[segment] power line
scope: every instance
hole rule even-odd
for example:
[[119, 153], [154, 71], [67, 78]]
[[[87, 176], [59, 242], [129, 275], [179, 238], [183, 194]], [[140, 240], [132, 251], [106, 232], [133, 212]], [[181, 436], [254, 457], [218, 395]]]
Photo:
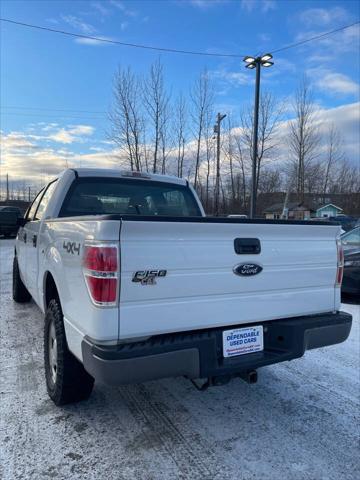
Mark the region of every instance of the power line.
[[103, 114], [107, 113], [104, 111], [78, 110], [78, 109], [73, 110], [71, 109], [45, 108], [43, 107], [35, 107], [15, 106], [0, 106], [0, 109], [5, 109], [26, 110], [47, 111], [67, 112], [80, 113]]
[[77, 116], [69, 115], [53, 115], [38, 113], [31, 113], [9, 112], [0, 112], [0, 116], [7, 116], [9, 115], [21, 117], [31, 117], [52, 118], [54, 119], [59, 118], [77, 119], [81, 120], [102, 120], [106, 116], [90, 117]]
[[67, 31], [50, 28], [32, 24], [25, 23], [3, 18], [0, 18], [0, 21], [6, 22], [20, 26], [42, 30], [54, 33], [57, 33], [74, 37], [93, 40], [96, 41], [124, 46], [150, 50], [161, 51], [171, 53], [176, 53], [194, 55], [210, 56], [219, 57], [228, 57], [241, 58], [245, 55], [237, 54], [223, 54], [194, 51], [181, 50], [162, 47], [157, 47], [139, 44], [127, 43], [114, 40], [97, 37], [69, 32]]
[[343, 26], [338, 28], [309, 38], [280, 48], [275, 50], [272, 50], [271, 53], [273, 54], [302, 45], [309, 42], [323, 38], [330, 35], [349, 28], [353, 26], [358, 25], [360, 21], [358, 21], [351, 24]]
[[[161, 47], [157, 47], [146, 45], [129, 43], [87, 35], [74, 33], [67, 31], [50, 28], [37, 25], [20, 22], [4, 18], [0, 18], [1, 21], [24, 27], [36, 29], [65, 35], [73, 37], [87, 39], [112, 44], [136, 48], [173, 53], [196, 55], [215, 57], [222, 57], [243, 58], [246, 54], [228, 54], [212, 53], [196, 51], [191, 51]], [[294, 48], [309, 42], [320, 39], [359, 24], [360, 20], [351, 24], [345, 25], [336, 29], [317, 35], [308, 38], [298, 42], [284, 46], [274, 50], [270, 50], [271, 53], [277, 53], [289, 49]]]

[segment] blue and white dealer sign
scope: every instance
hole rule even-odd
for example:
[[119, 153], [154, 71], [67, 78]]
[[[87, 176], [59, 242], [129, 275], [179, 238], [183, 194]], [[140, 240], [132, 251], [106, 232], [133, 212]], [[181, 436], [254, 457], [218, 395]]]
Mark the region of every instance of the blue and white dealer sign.
[[223, 331], [223, 353], [224, 357], [229, 357], [262, 351], [264, 349], [263, 340], [263, 326], [253, 326], [255, 327], [250, 327], [238, 329]]

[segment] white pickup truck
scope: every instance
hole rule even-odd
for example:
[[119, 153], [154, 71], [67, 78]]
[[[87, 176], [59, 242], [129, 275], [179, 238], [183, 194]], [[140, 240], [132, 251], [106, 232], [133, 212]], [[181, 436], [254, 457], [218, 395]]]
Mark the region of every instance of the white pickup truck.
[[116, 385], [139, 382], [173, 376], [185, 376], [205, 386], [223, 384], [236, 375], [251, 383], [256, 381], [256, 369], [262, 366], [301, 357], [306, 350], [342, 342], [349, 336], [352, 316], [339, 311], [343, 261], [342, 250], [337, 238], [341, 227], [321, 222], [252, 220], [232, 218], [207, 217], [195, 192], [188, 182], [179, 178], [133, 172], [81, 168], [66, 170], [38, 194], [23, 219], [19, 220], [20, 227], [16, 241], [13, 274], [13, 299], [18, 302], [34, 300], [45, 314], [44, 337], [44, 355], [47, 391], [56, 405], [86, 399], [92, 391], [94, 380]]

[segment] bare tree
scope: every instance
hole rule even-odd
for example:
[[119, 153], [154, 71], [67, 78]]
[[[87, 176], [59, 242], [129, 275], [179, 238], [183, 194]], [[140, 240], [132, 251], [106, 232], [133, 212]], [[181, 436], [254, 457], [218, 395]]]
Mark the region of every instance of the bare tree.
[[304, 188], [305, 192], [310, 194], [312, 193], [321, 192], [323, 187], [323, 176], [324, 172], [323, 163], [317, 159], [312, 160], [314, 161], [309, 162], [306, 166], [304, 173]]
[[342, 143], [340, 135], [334, 124], [332, 123], [329, 128], [328, 132], [327, 141], [327, 147], [325, 163], [325, 173], [323, 187], [323, 194], [325, 198], [327, 192], [334, 165], [338, 164], [344, 159], [342, 148]]
[[215, 146], [213, 134], [213, 112], [209, 109], [205, 112], [204, 129], [205, 150], [206, 164], [206, 173], [205, 196], [205, 202], [206, 210], [208, 213], [211, 204], [210, 199], [210, 187], [212, 163], [214, 167], [215, 151]]
[[281, 175], [279, 169], [277, 168], [265, 167], [263, 173], [263, 174], [260, 178], [258, 187], [260, 193], [272, 193], [280, 191], [282, 184]]
[[233, 127], [233, 122], [231, 117], [228, 113], [226, 123], [226, 129], [224, 133], [224, 137], [225, 139], [223, 147], [223, 152], [224, 150], [225, 157], [228, 161], [230, 177], [231, 196], [233, 200], [236, 200], [237, 194], [235, 183], [235, 167], [234, 163], [235, 157], [235, 147], [234, 143], [235, 143], [233, 131], [234, 125]]
[[311, 91], [307, 79], [304, 77], [297, 91], [293, 105], [295, 113], [295, 119], [290, 122], [289, 141], [289, 145], [292, 155], [294, 164], [296, 165], [296, 180], [298, 198], [300, 202], [304, 201], [306, 169], [309, 169], [312, 162], [316, 157], [318, 153], [319, 141], [319, 134], [314, 122], [314, 104]]
[[239, 201], [240, 199], [244, 209], [246, 209], [247, 189], [247, 177], [249, 172], [250, 166], [246, 164], [246, 161], [244, 153], [244, 148], [242, 140], [242, 136], [239, 131], [238, 133], [234, 134], [234, 154], [236, 159], [239, 166], [240, 171], [237, 175], [237, 183], [239, 186], [239, 192], [241, 191], [241, 194], [239, 193]]
[[[259, 115], [258, 146], [256, 164], [256, 193], [259, 186], [259, 181], [261, 173], [261, 169], [265, 161], [271, 159], [277, 146], [276, 128], [283, 112], [283, 105], [277, 102], [271, 93], [265, 93], [260, 96]], [[252, 161], [253, 127], [253, 108], [251, 107], [241, 114], [241, 124], [243, 135], [243, 142]]]
[[185, 152], [185, 146], [187, 138], [186, 133], [186, 102], [184, 97], [181, 93], [177, 100], [176, 107], [176, 117], [174, 126], [175, 130], [175, 134], [177, 149], [177, 159], [176, 157], [177, 165], [177, 176], [181, 178], [183, 177], [183, 173]]
[[[170, 107], [169, 100], [165, 106], [163, 113], [160, 131], [160, 141], [161, 163], [161, 173], [164, 174], [167, 172], [168, 164], [168, 159], [173, 159], [176, 149], [175, 127], [175, 123], [174, 114]], [[171, 172], [174, 173], [174, 168], [171, 168]]]
[[140, 171], [142, 168], [141, 160], [142, 154], [142, 140], [144, 133], [144, 125], [142, 117], [139, 99], [140, 91], [140, 84], [138, 79], [129, 67], [123, 71], [120, 67], [115, 75], [113, 91], [114, 91], [114, 103], [109, 114], [112, 127], [109, 137], [120, 147], [121, 151], [125, 150], [131, 170], [136, 170]]
[[330, 178], [328, 192], [331, 193], [360, 193], [360, 167], [355, 165], [354, 165], [345, 158], [342, 158], [337, 164], [334, 168], [332, 174]]
[[160, 58], [151, 65], [149, 74], [144, 83], [143, 96], [144, 104], [147, 110], [151, 126], [153, 147], [153, 160], [152, 171], [155, 173], [159, 171], [159, 152], [162, 145], [166, 144], [165, 137], [166, 111], [167, 112], [169, 101], [169, 96], [166, 90], [164, 80], [163, 67]]
[[200, 75], [191, 92], [191, 99], [193, 108], [192, 117], [194, 128], [194, 133], [196, 144], [195, 166], [194, 181], [194, 187], [197, 188], [199, 180], [199, 172], [202, 142], [204, 133], [205, 122], [209, 112], [212, 108], [213, 96], [213, 90], [208, 73], [205, 69]]

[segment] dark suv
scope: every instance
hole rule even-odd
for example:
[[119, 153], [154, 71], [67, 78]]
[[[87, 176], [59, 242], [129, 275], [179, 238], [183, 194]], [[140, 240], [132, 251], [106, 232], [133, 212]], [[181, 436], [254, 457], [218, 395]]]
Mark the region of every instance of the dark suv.
[[0, 235], [4, 235], [6, 239], [12, 236], [16, 236], [19, 227], [17, 223], [17, 219], [23, 217], [21, 210], [17, 207], [11, 206], [0, 206]]

